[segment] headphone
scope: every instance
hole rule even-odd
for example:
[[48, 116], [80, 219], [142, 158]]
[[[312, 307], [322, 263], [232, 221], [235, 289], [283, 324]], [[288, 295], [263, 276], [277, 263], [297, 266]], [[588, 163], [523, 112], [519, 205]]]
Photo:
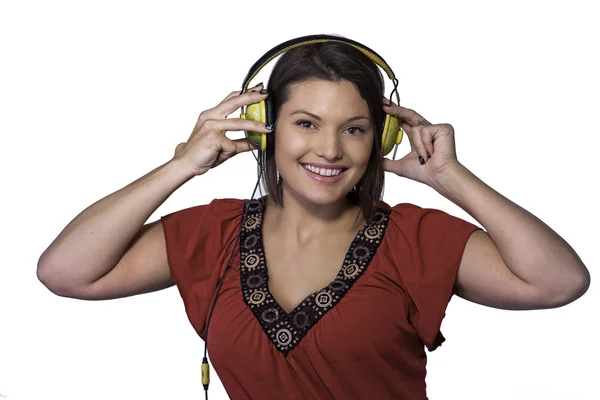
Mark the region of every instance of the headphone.
[[[383, 69], [395, 85], [389, 98], [391, 99], [395, 92], [397, 104], [401, 104], [397, 89], [398, 81], [390, 67], [377, 53], [365, 46], [352, 40], [338, 36], [321, 34], [301, 37], [287, 41], [273, 48], [266, 53], [252, 66], [243, 82], [241, 94], [245, 93], [251, 80], [256, 76], [261, 69], [276, 57], [290, 50], [301, 46], [318, 43], [331, 42], [343, 43], [358, 49], [376, 64]], [[208, 388], [210, 380], [210, 369], [207, 356], [208, 333], [213, 311], [219, 294], [220, 289], [240, 239], [241, 230], [240, 230], [224, 271], [218, 282], [215, 293], [209, 312], [206, 325], [206, 333], [204, 347], [204, 353], [201, 370], [201, 378], [207, 400], [208, 398]], [[391, 150], [401, 142], [403, 136], [403, 132], [399, 125], [399, 119], [395, 116], [386, 113], [382, 136], [382, 152], [383, 156], [387, 155]], [[242, 107], [241, 118], [264, 123], [274, 124], [274, 112], [269, 98], [256, 103], [248, 105], [245, 111]], [[245, 131], [247, 139], [259, 147], [260, 151], [265, 152], [267, 147], [267, 134]], [[252, 199], [258, 187], [258, 181], [252, 195]], [[246, 212], [247, 204], [243, 207]]]
[[[394, 84], [394, 88], [390, 96], [390, 100], [395, 92], [397, 104], [400, 104], [397, 88], [398, 82], [392, 70], [382, 57], [366, 46], [347, 38], [331, 35], [320, 34], [300, 37], [287, 41], [276, 46], [263, 55], [250, 69], [243, 82], [241, 94], [245, 93], [249, 86], [250, 82], [259, 72], [265, 66], [276, 57], [290, 50], [306, 45], [329, 42], [343, 43], [359, 50], [377, 65], [384, 70], [389, 78]], [[382, 134], [382, 152], [383, 156], [387, 155], [395, 146], [401, 143], [403, 133], [397, 117], [386, 113]], [[247, 106], [245, 110], [242, 106], [241, 118], [274, 125], [274, 111], [271, 101], [268, 97], [264, 100]], [[249, 141], [259, 147], [261, 151], [265, 152], [267, 148], [267, 134], [258, 132], [245, 131]]]

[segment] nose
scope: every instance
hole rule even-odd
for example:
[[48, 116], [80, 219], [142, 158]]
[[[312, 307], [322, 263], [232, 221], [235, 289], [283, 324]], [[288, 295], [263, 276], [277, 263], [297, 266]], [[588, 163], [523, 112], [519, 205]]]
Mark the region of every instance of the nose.
[[340, 136], [337, 131], [331, 130], [323, 130], [316, 135], [315, 134], [315, 139], [314, 150], [316, 155], [321, 157], [329, 161], [335, 161], [341, 159], [343, 156], [343, 150]]

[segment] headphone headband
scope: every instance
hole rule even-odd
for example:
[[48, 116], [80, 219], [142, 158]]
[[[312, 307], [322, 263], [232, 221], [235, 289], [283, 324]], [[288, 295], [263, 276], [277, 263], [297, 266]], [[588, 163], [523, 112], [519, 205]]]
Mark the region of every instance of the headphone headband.
[[[395, 94], [396, 104], [400, 104], [398, 89], [398, 81], [389, 65], [373, 50], [353, 40], [337, 36], [321, 34], [300, 37], [281, 43], [264, 54], [251, 68], [243, 81], [241, 94], [245, 93], [251, 80], [255, 77], [262, 68], [276, 57], [292, 49], [309, 44], [332, 42], [342, 43], [353, 47], [361, 52], [377, 65], [384, 70], [394, 85], [389, 97], [390, 101]], [[403, 136], [398, 117], [386, 113], [382, 128], [382, 151], [384, 155], [399, 144]], [[257, 103], [251, 104], [246, 107], [242, 106], [241, 118], [269, 124], [273, 123], [272, 102], [268, 98]], [[246, 131], [246, 137], [253, 143], [259, 146], [262, 151], [266, 151], [267, 145], [267, 134]]]
[[397, 81], [391, 68], [382, 57], [368, 47], [350, 39], [337, 36], [322, 34], [311, 35], [295, 38], [282, 43], [274, 47], [263, 55], [250, 69], [243, 82], [242, 87], [242, 93], [245, 92], [253, 78], [258, 74], [260, 70], [276, 57], [292, 49], [310, 44], [328, 42], [337, 42], [346, 44], [356, 48], [384, 70], [388, 76], [396, 85]]

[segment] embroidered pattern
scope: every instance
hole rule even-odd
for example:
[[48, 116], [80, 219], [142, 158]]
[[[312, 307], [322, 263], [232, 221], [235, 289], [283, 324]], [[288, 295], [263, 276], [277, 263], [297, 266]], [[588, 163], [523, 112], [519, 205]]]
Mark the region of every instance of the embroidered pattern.
[[251, 309], [266, 334], [279, 351], [286, 355], [296, 346], [312, 327], [321, 319], [324, 314], [335, 306], [364, 272], [372, 259], [383, 237], [389, 218], [390, 210], [380, 208], [373, 217], [371, 223], [360, 230], [352, 242], [336, 278], [325, 287], [311, 294], [289, 313], [285, 312], [268, 290], [268, 275], [262, 239], [262, 222], [265, 205], [260, 198], [246, 203], [244, 216], [241, 227], [240, 250], [240, 277], [244, 301]]

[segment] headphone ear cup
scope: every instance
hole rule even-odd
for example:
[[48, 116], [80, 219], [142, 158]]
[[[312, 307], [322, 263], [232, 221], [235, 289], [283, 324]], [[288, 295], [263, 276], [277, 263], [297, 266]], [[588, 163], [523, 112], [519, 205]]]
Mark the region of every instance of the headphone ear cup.
[[[264, 123], [266, 123], [267, 119], [266, 112], [266, 105], [264, 100], [257, 103], [250, 104], [247, 106], [245, 114], [242, 115], [242, 118], [253, 121]], [[260, 146], [262, 150], [266, 149], [266, 141], [264, 149], [262, 144], [264, 139], [262, 133], [259, 133], [250, 131], [246, 131], [247, 136], [250, 142], [258, 146]]]
[[382, 134], [382, 155], [385, 156], [391, 152], [395, 145], [400, 144], [402, 139], [403, 133], [400, 129], [398, 117], [386, 114], [384, 126]]

